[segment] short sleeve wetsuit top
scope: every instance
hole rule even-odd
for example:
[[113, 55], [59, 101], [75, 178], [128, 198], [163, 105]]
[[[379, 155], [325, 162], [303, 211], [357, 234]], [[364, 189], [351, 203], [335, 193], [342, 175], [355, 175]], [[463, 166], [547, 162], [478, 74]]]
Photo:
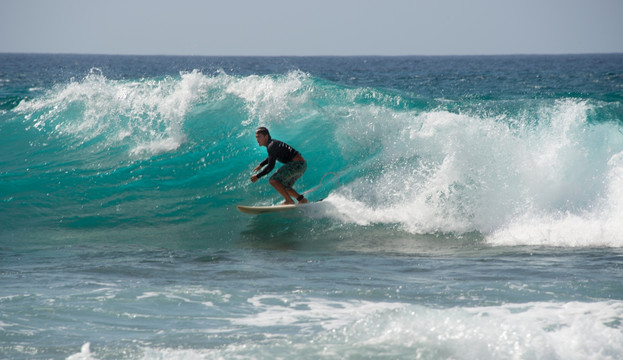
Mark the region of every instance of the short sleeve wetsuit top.
[[271, 139], [267, 145], [268, 157], [260, 163], [260, 166], [264, 167], [262, 171], [256, 175], [258, 179], [274, 170], [273, 169], [277, 160], [282, 163], [288, 163], [300, 153], [289, 145], [285, 143], [278, 140]]

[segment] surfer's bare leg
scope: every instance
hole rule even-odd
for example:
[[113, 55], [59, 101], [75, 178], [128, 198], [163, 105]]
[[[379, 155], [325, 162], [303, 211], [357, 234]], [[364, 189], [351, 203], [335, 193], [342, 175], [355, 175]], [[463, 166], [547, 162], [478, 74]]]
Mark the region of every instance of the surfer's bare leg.
[[288, 190], [279, 181], [272, 179], [268, 182], [284, 197], [285, 201], [282, 205], [293, 204], [294, 204], [294, 200], [292, 199], [288, 193]]
[[308, 203], [308, 200], [301, 195], [292, 188], [288, 188], [287, 191], [288, 193], [292, 198], [297, 199], [300, 204]]

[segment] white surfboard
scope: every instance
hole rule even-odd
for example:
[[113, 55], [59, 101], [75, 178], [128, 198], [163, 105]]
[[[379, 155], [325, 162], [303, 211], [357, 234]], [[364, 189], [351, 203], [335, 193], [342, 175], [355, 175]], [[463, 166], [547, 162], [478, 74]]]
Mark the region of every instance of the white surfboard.
[[292, 204], [290, 205], [285, 205], [263, 206], [251, 206], [239, 205], [237, 206], [238, 210], [244, 213], [254, 215], [270, 213], [291, 210], [297, 208], [300, 204]]

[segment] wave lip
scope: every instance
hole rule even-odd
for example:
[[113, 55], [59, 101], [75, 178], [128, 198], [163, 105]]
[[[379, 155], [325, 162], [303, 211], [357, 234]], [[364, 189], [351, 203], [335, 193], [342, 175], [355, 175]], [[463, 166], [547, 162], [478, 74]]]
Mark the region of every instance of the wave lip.
[[24, 115], [33, 129], [49, 133], [56, 137], [70, 136], [79, 146], [101, 137], [97, 143], [100, 148], [129, 144], [131, 154], [145, 153], [154, 154], [176, 150], [185, 141], [184, 122], [189, 111], [201, 97], [200, 89], [206, 79], [197, 71], [181, 74], [179, 79], [170, 78], [132, 81], [109, 80], [96, 69], [92, 69], [90, 74], [82, 80], [56, 86], [41, 97], [21, 102], [14, 111]]

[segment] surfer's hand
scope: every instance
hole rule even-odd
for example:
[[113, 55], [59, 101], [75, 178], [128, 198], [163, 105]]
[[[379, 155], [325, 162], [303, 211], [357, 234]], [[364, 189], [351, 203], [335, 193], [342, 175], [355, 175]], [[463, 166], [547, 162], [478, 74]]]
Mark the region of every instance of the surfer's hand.
[[259, 178], [255, 175], [254, 175], [252, 176], [251, 177], [251, 182], [255, 183], [258, 179]]

